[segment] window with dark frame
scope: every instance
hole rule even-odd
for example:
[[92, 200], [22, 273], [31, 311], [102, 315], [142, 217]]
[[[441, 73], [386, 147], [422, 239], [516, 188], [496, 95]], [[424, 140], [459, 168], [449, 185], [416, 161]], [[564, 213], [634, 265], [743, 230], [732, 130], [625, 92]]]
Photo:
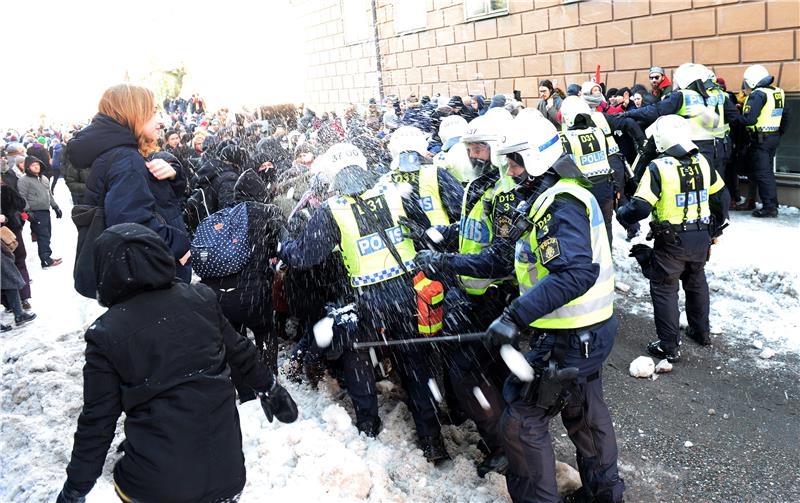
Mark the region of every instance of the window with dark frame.
[[776, 174], [782, 177], [786, 177], [792, 180], [800, 180], [800, 93], [786, 93], [784, 106], [791, 117], [789, 127], [781, 138], [781, 141], [776, 153], [775, 160], [775, 170]]
[[465, 0], [464, 4], [465, 20], [470, 21], [476, 20], [503, 15], [508, 13], [508, 0]]

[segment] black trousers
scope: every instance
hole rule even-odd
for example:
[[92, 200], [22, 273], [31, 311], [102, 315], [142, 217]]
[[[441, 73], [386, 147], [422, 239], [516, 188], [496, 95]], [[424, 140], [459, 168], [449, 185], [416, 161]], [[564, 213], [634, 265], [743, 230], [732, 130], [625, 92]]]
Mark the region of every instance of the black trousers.
[[24, 287], [19, 290], [20, 296], [23, 301], [25, 301], [31, 298], [30, 278], [26, 263], [27, 254], [21, 228], [14, 232], [18, 245], [16, 249], [14, 250], [15, 264], [26, 283]]
[[773, 165], [775, 154], [780, 142], [780, 136], [776, 133], [764, 135], [763, 142], [752, 141], [747, 153], [747, 161], [750, 166], [751, 171], [750, 176], [752, 182], [757, 186], [760, 199], [765, 209], [777, 209], [778, 203], [776, 182], [773, 169]]
[[272, 329], [272, 313], [269, 288], [265, 288], [260, 292], [254, 292], [247, 290], [234, 289], [226, 292], [215, 289], [222, 311], [233, 327], [246, 336], [247, 327], [253, 332], [257, 348], [264, 350], [265, 361], [274, 374], [277, 370], [278, 341]]
[[[457, 406], [474, 422], [486, 446], [492, 451], [503, 448], [500, 420], [504, 406], [502, 395], [502, 386], [508, 374], [508, 370], [496, 349], [489, 350], [481, 341], [446, 347], [443, 353], [444, 375], [456, 399]], [[445, 333], [452, 334], [485, 331], [494, 319], [500, 316], [505, 308], [514, 297], [507, 286], [491, 287], [484, 295], [477, 296], [464, 294], [458, 290], [451, 288], [445, 298]], [[481, 397], [490, 405], [487, 409], [482, 402]]]
[[[400, 277], [360, 289], [356, 302], [358, 317], [355, 339], [361, 341], [377, 340], [382, 338], [400, 340], [419, 336], [416, 326], [416, 303], [414, 291], [404, 278]], [[440, 428], [435, 401], [428, 383], [433, 377], [431, 362], [423, 348], [411, 346], [399, 346], [388, 352], [408, 397], [407, 404], [411, 412], [419, 437], [440, 435]], [[375, 377], [369, 352], [355, 352], [346, 347], [342, 356], [348, 390], [356, 410], [357, 422], [376, 419], [378, 411]]]
[[50, 209], [39, 211], [33, 211], [29, 213], [29, 218], [32, 233], [36, 234], [37, 238], [37, 243], [38, 253], [42, 267], [47, 267], [51, 265], [53, 261], [51, 257], [52, 251], [50, 247], [51, 235], [51, 226]]
[[654, 310], [654, 316], [657, 334], [664, 350], [669, 352], [678, 348], [680, 341], [678, 290], [682, 283], [686, 298], [686, 309], [688, 324], [691, 329], [699, 333], [709, 333], [709, 291], [704, 269], [710, 246], [710, 239], [707, 231], [687, 231], [679, 234], [680, 244], [667, 244], [656, 241], [652, 258], [652, 276], [650, 280], [650, 289]]
[[[617, 463], [618, 450], [611, 416], [603, 396], [601, 371], [603, 363], [611, 351], [618, 325], [616, 318], [612, 318], [589, 332], [590, 349], [589, 358], [585, 358], [576, 336], [572, 336], [564, 362], [565, 366], [577, 366], [580, 370], [577, 391], [571, 394], [567, 405], [561, 412], [561, 419], [576, 450], [577, 463], [583, 484], [581, 490], [586, 501], [609, 503], [622, 501], [625, 485], [619, 475]], [[546, 411], [520, 396], [521, 383], [512, 376], [503, 391], [508, 405], [503, 415], [501, 424], [505, 449], [509, 462], [506, 478], [508, 490], [514, 502], [560, 502], [556, 484], [555, 459], [549, 427], [551, 417]], [[544, 344], [526, 356], [535, 366], [544, 364], [543, 357], [549, 353], [553, 343], [552, 339], [546, 339]]]

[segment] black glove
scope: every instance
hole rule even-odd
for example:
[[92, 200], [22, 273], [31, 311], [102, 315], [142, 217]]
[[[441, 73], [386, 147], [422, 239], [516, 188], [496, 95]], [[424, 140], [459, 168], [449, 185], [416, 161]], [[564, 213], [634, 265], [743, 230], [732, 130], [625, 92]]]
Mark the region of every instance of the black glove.
[[272, 387], [265, 393], [259, 393], [261, 404], [265, 414], [269, 421], [272, 422], [275, 416], [281, 423], [292, 423], [297, 419], [298, 415], [297, 405], [287, 390], [277, 383], [277, 378], [273, 383]]
[[57, 206], [54, 210], [57, 219], [61, 219], [63, 215], [62, 210], [58, 207]]
[[506, 344], [514, 345], [519, 337], [520, 333], [520, 328], [507, 307], [502, 314], [489, 325], [486, 334], [490, 343], [495, 346], [500, 346]]
[[625, 181], [624, 192], [625, 196], [629, 199], [633, 197], [638, 189], [638, 182], [635, 178], [631, 178]]
[[441, 278], [445, 271], [447, 254], [430, 250], [421, 250], [416, 256], [414, 260], [417, 267], [430, 279], [434, 279]]
[[425, 230], [422, 226], [412, 221], [406, 217], [401, 216], [397, 219], [399, 224], [407, 229], [403, 231], [403, 236], [416, 242], [424, 242], [426, 237]]
[[85, 495], [81, 494], [81, 492], [75, 489], [70, 485], [69, 481], [66, 481], [61, 491], [57, 496], [56, 503], [85, 503]]
[[645, 277], [646, 278], [651, 279], [653, 275], [652, 259], [653, 249], [649, 246], [641, 243], [633, 245], [630, 251], [629, 256], [634, 258], [640, 266]]

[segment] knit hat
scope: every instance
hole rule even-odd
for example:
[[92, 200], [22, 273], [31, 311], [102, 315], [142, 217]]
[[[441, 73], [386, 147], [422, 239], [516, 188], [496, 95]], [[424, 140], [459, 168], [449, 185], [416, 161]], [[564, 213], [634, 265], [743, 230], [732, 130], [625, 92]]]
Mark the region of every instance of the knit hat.
[[657, 66], [652, 66], [649, 71], [649, 74], [657, 73], [661, 75], [666, 75], [666, 73], [663, 67]]
[[43, 145], [47, 143], [47, 139], [43, 136], [39, 136], [37, 140], [37, 142]]
[[504, 107], [506, 103], [506, 98], [504, 95], [500, 94], [495, 94], [497, 95], [494, 95], [491, 101], [489, 108]]

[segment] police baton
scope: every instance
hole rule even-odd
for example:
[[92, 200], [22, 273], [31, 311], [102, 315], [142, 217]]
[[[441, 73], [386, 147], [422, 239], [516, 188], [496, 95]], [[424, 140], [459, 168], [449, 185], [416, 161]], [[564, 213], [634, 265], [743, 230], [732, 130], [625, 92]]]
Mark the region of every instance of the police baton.
[[396, 340], [385, 340], [373, 342], [354, 342], [352, 346], [353, 350], [362, 350], [381, 347], [388, 347], [409, 345], [430, 344], [434, 344], [451, 342], [462, 343], [482, 340], [486, 337], [486, 332], [475, 332], [468, 333], [435, 337], [426, 337]]

